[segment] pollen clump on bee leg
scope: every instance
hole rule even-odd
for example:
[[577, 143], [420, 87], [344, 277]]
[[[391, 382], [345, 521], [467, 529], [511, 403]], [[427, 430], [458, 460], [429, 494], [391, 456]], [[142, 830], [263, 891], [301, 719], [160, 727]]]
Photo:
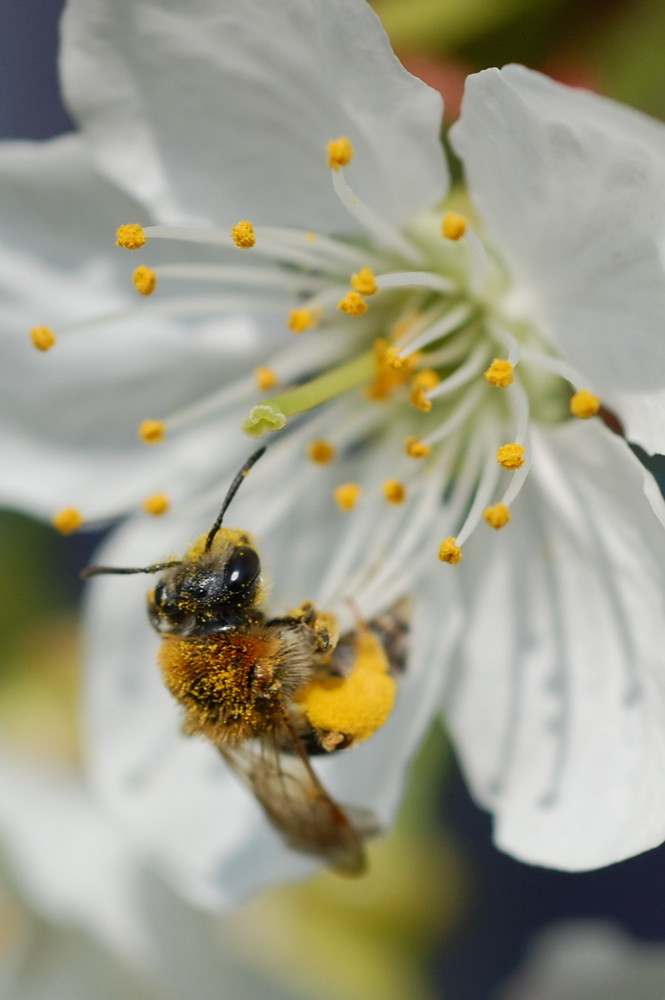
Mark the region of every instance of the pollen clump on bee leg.
[[125, 224], [118, 227], [116, 234], [116, 244], [124, 249], [135, 250], [142, 248], [145, 244], [147, 240], [145, 232], [140, 224]]
[[70, 507], [62, 509], [53, 516], [52, 523], [54, 528], [62, 534], [67, 535], [75, 532], [84, 524], [83, 517], [76, 508]]
[[396, 685], [389, 673], [389, 665], [381, 641], [368, 629], [362, 627], [356, 639], [355, 659], [349, 675], [342, 677], [324, 677], [310, 682], [298, 692], [295, 699], [302, 708], [312, 726], [326, 733], [341, 734], [347, 741], [358, 742], [368, 739], [386, 722], [394, 704]]

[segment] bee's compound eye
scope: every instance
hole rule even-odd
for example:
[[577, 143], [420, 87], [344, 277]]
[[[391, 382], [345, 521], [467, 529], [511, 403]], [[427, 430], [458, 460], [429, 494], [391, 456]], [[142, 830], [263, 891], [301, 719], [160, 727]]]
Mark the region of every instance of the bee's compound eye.
[[225, 564], [224, 571], [224, 583], [225, 589], [234, 593], [242, 592], [254, 584], [260, 573], [260, 560], [255, 550], [249, 546], [238, 546]]
[[154, 588], [153, 597], [154, 604], [159, 608], [162, 608], [168, 601], [168, 593], [166, 584], [163, 582], [158, 582]]

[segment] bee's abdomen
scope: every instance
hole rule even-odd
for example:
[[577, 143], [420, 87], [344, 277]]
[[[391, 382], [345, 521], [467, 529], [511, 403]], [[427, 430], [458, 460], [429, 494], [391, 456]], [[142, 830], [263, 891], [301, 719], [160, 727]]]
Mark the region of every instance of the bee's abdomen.
[[171, 693], [185, 710], [184, 729], [189, 734], [199, 733], [218, 743], [236, 744], [270, 729], [272, 718], [276, 716], [280, 697], [280, 683], [277, 673], [279, 644], [267, 630], [259, 628], [241, 633], [233, 631], [186, 638], [165, 637], [159, 652], [159, 662], [166, 685]]

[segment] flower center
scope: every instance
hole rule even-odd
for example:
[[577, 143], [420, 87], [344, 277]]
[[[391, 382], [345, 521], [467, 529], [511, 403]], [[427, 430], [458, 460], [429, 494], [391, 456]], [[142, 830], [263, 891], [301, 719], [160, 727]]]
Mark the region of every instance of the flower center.
[[[354, 195], [344, 173], [354, 157], [351, 142], [343, 136], [328, 145], [328, 162], [336, 195], [360, 231], [356, 238], [336, 238], [300, 230], [261, 226], [258, 221], [241, 220], [228, 232], [159, 226], [144, 229], [134, 224], [119, 227], [116, 242], [133, 251], [158, 238], [220, 247], [220, 264], [181, 263], [135, 269], [134, 282], [139, 294], [149, 297], [164, 279], [188, 278], [229, 290], [214, 304], [232, 312], [244, 303], [247, 311], [283, 309], [285, 329], [298, 339], [298, 349], [278, 349], [255, 371], [255, 392], [277, 392], [250, 407], [242, 428], [256, 438], [285, 427], [292, 418], [327, 404], [332, 416], [323, 440], [313, 433], [309, 457], [322, 465], [363, 446], [376, 435], [393, 435], [395, 461], [382, 487], [384, 501], [394, 505], [407, 502], [426, 470], [435, 468], [450, 493], [451, 534], [439, 545], [439, 558], [453, 565], [461, 560], [461, 547], [480, 523], [499, 530], [511, 521], [510, 507], [529, 475], [529, 423], [592, 417], [601, 404], [557, 354], [535, 322], [518, 310], [516, 293], [501, 260], [465, 217], [456, 211], [431, 210], [400, 231]], [[139, 432], [145, 443], [158, 443], [169, 431], [222, 410], [226, 396], [223, 392], [170, 416], [144, 420]], [[355, 510], [362, 492], [356, 483], [340, 484], [335, 497], [342, 510]], [[33, 342], [42, 351], [54, 344], [53, 334], [41, 327], [32, 332]], [[206, 300], [174, 303], [171, 309], [205, 309]], [[351, 400], [345, 420], [331, 403]]]

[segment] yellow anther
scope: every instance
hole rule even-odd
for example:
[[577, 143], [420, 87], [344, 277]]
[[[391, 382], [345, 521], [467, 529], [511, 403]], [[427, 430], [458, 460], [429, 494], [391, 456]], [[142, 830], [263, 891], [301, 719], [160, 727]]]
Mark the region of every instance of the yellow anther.
[[342, 511], [350, 511], [354, 509], [357, 504], [361, 494], [361, 489], [356, 483], [347, 483], [337, 487], [334, 491], [334, 499]]
[[414, 406], [423, 412], [430, 412], [433, 405], [427, 394], [427, 389], [420, 387], [415, 387], [410, 394], [410, 400]]
[[434, 369], [422, 369], [413, 376], [411, 382], [411, 386], [413, 390], [421, 389], [425, 391], [429, 391], [437, 386], [440, 381], [440, 377]]
[[364, 267], [358, 272], [351, 275], [351, 286], [357, 292], [365, 296], [370, 296], [374, 294], [379, 290], [374, 273], [370, 267]]
[[522, 445], [515, 443], [508, 443], [498, 448], [496, 457], [498, 462], [505, 468], [510, 470], [514, 470], [523, 466], [525, 461], [525, 450]]
[[160, 516], [167, 512], [170, 506], [169, 498], [164, 493], [156, 493], [146, 498], [143, 502], [142, 507], [145, 512], [153, 516]]
[[395, 479], [391, 479], [384, 482], [382, 489], [385, 499], [392, 504], [401, 504], [406, 498], [406, 488], [403, 483]]
[[142, 295], [147, 296], [153, 293], [157, 284], [157, 277], [154, 271], [146, 266], [141, 265], [134, 271], [132, 280], [137, 291]]
[[514, 367], [510, 362], [504, 359], [494, 359], [488, 369], [484, 372], [484, 376], [489, 383], [495, 387], [504, 388], [510, 385], [514, 380]]
[[498, 530], [506, 526], [511, 521], [511, 513], [509, 507], [502, 503], [498, 503], [493, 506], [486, 508], [483, 514], [484, 518], [489, 525], [496, 530]]
[[570, 413], [574, 416], [580, 419], [588, 419], [596, 415], [599, 411], [601, 407], [601, 402], [599, 398], [587, 390], [579, 390], [572, 395], [569, 404]]
[[296, 699], [303, 709], [311, 725], [322, 731], [343, 737], [347, 741], [360, 742], [372, 736], [387, 720], [393, 707], [396, 691], [396, 683], [389, 673], [389, 664], [381, 642], [370, 630], [364, 628], [359, 631], [356, 641], [355, 657], [350, 672], [344, 677], [323, 677], [310, 682], [298, 692]]
[[408, 436], [405, 441], [405, 448], [406, 454], [413, 458], [423, 458], [429, 456], [432, 450], [430, 445], [426, 444], [417, 436]]
[[365, 393], [370, 400], [381, 401], [387, 399], [395, 389], [407, 382], [412, 370], [412, 360], [416, 355], [399, 360], [398, 367], [391, 363], [391, 358], [396, 355], [395, 349], [388, 347], [387, 341], [383, 338], [377, 338], [374, 342], [374, 352], [376, 367], [376, 374], [374, 379], [365, 389]]
[[153, 444], [160, 443], [164, 440], [166, 429], [163, 421], [148, 419], [142, 422], [138, 429], [138, 436], [145, 444]]
[[140, 224], [125, 224], [118, 227], [116, 234], [116, 245], [129, 250], [137, 250], [144, 246], [147, 240], [146, 234]]
[[266, 366], [259, 366], [254, 371], [255, 381], [258, 389], [262, 391], [267, 391], [276, 387], [279, 381], [276, 373], [273, 368]]
[[307, 453], [310, 460], [317, 464], [328, 464], [334, 460], [336, 453], [335, 447], [327, 441], [323, 439], [317, 439], [308, 444]]
[[397, 348], [393, 347], [388, 347], [385, 352], [385, 363], [392, 368], [396, 370], [400, 370], [410, 366], [410, 360], [408, 356], [402, 356]]
[[290, 311], [287, 323], [288, 328], [293, 332], [299, 334], [317, 326], [321, 316], [313, 310], [308, 308], [298, 308]]
[[62, 534], [66, 535], [71, 534], [78, 530], [84, 524], [83, 517], [76, 508], [70, 507], [62, 509], [53, 516], [52, 523], [55, 529]]
[[50, 350], [56, 342], [56, 338], [52, 330], [45, 326], [34, 327], [30, 332], [30, 335], [33, 345], [39, 350], [43, 352]]
[[441, 230], [444, 237], [451, 240], [458, 240], [464, 236], [467, 228], [467, 221], [465, 217], [456, 212], [450, 211], [443, 218]]
[[455, 537], [449, 537], [441, 541], [438, 552], [438, 558], [442, 561], [451, 565], [456, 565], [462, 560], [462, 549], [457, 545]]
[[253, 226], [250, 221], [244, 220], [233, 226], [230, 235], [236, 247], [246, 249], [252, 248], [256, 244], [256, 239]]
[[344, 298], [339, 301], [337, 308], [352, 317], [358, 317], [364, 315], [368, 310], [368, 305], [362, 295], [355, 291], [350, 291]]
[[354, 155], [354, 151], [351, 143], [348, 137], [343, 136], [336, 139], [329, 141], [327, 145], [328, 165], [331, 169], [338, 170], [343, 167], [348, 165]]

